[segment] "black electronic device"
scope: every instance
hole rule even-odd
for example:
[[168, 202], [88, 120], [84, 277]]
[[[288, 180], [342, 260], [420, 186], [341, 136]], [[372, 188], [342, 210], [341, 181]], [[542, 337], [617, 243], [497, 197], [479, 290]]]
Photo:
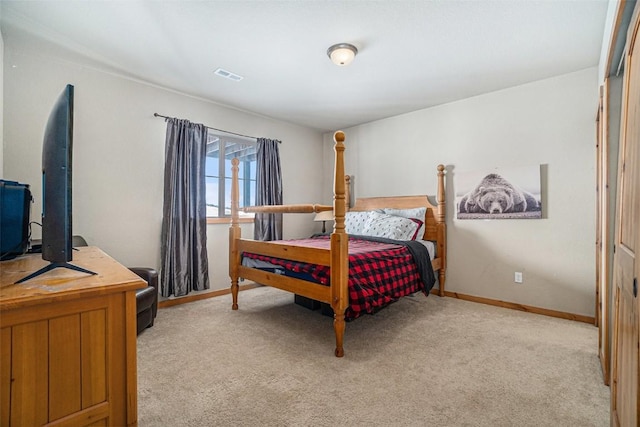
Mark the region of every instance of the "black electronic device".
[[44, 134], [42, 156], [42, 258], [51, 263], [43, 268], [27, 276], [16, 283], [25, 281], [58, 267], [63, 267], [89, 274], [95, 273], [69, 263], [72, 259], [72, 162], [73, 140], [74, 85], [67, 85], [56, 101], [50, 113]]
[[32, 198], [29, 185], [20, 183], [15, 181], [4, 180], [0, 179], [0, 260], [9, 260], [26, 253], [29, 241], [29, 233], [30, 211]]

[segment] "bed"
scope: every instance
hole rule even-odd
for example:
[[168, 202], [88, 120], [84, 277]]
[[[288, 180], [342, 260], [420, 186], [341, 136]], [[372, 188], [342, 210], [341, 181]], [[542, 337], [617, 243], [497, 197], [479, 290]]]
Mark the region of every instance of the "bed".
[[[415, 224], [415, 240], [429, 242], [433, 245], [432, 255], [427, 255], [428, 269], [438, 281], [437, 295], [445, 296], [446, 251], [444, 165], [437, 165], [438, 186], [435, 206], [426, 196], [410, 196], [358, 198], [352, 208], [348, 207], [348, 182], [345, 178], [344, 166], [345, 134], [339, 131], [334, 134], [335, 149], [334, 178], [334, 206], [309, 204], [247, 207], [244, 212], [290, 213], [310, 213], [334, 210], [334, 231], [329, 235], [307, 239], [264, 242], [242, 238], [239, 222], [238, 160], [232, 160], [231, 221], [229, 236], [229, 272], [231, 280], [232, 309], [237, 311], [239, 282], [241, 278], [288, 291], [307, 298], [329, 304], [334, 312], [335, 356], [340, 357], [344, 355], [343, 343], [346, 317], [356, 317], [362, 312], [371, 312], [380, 306], [377, 302], [371, 307], [349, 297], [354, 295], [353, 283], [358, 277], [354, 267], [359, 259], [366, 270], [371, 269], [365, 260], [366, 246], [375, 246], [374, 251], [378, 251], [377, 260], [383, 264], [388, 261], [380, 253], [392, 253], [405, 257], [416, 256], [416, 252], [422, 244], [407, 243], [387, 239], [387, 232], [373, 233], [376, 237], [350, 236], [347, 232], [346, 222], [351, 220], [350, 229], [354, 230], [353, 220], [368, 221], [364, 226], [380, 225], [379, 219], [389, 220], [391, 216], [408, 220], [410, 211], [424, 212], [424, 218], [410, 218]], [[417, 275], [422, 284], [415, 282], [416, 273], [409, 268], [411, 279], [403, 278], [391, 274], [389, 279], [374, 274], [374, 280], [393, 290], [390, 300], [421, 290], [426, 294], [434, 292], [425, 277], [425, 266], [416, 266]], [[305, 268], [307, 273], [322, 270], [322, 277], [309, 278], [280, 272], [243, 262], [244, 258], [264, 260], [292, 270]], [[407, 236], [412, 233], [414, 228], [406, 221], [390, 219], [395, 223], [400, 224], [390, 236], [395, 238], [397, 233]], [[411, 264], [403, 258], [394, 262], [406, 266]], [[406, 282], [399, 291], [395, 285], [399, 282]], [[375, 288], [369, 292], [379, 293]], [[415, 249], [405, 249], [410, 245]]]

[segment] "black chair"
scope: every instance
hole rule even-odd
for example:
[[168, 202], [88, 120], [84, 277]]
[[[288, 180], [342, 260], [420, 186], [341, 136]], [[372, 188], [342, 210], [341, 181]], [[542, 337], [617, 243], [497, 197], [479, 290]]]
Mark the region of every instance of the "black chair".
[[[139, 334], [145, 329], [152, 326], [157, 313], [158, 297], [158, 273], [154, 268], [134, 267], [129, 269], [148, 283], [147, 287], [136, 290], [137, 334]], [[73, 236], [72, 247], [88, 246], [86, 240], [81, 236]]]
[[137, 320], [137, 334], [139, 334], [145, 329], [154, 325], [154, 320], [157, 314], [158, 296], [158, 273], [154, 268], [133, 267], [128, 268], [148, 283], [148, 286], [137, 290], [136, 293]]

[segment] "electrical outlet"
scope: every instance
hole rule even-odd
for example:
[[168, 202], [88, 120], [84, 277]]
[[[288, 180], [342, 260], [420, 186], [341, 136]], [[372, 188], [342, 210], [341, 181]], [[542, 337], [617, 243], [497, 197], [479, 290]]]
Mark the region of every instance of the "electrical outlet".
[[523, 281], [523, 276], [522, 272], [515, 272], [515, 276], [514, 279], [515, 283], [522, 283]]

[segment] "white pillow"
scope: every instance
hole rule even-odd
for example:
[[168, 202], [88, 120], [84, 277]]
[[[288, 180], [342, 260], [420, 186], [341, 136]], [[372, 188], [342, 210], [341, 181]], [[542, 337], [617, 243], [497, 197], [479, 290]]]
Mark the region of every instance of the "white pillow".
[[423, 222], [417, 233], [416, 239], [421, 240], [423, 239], [425, 231], [425, 223], [426, 207], [420, 207], [416, 208], [404, 209], [384, 208], [383, 211], [386, 214], [407, 218], [415, 218]]
[[345, 216], [345, 229], [348, 234], [362, 235], [362, 232], [369, 215], [370, 211], [348, 211]]
[[398, 240], [413, 240], [419, 227], [419, 220], [407, 218], [374, 212], [370, 212], [361, 234], [368, 236], [380, 237]]

